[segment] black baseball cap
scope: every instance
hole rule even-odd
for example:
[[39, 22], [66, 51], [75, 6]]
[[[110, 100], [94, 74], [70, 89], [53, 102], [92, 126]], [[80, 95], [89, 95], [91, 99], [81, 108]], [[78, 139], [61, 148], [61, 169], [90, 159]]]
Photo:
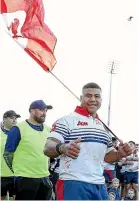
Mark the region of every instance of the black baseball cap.
[[18, 118], [22, 117], [14, 111], [12, 110], [8, 110], [10, 111], [6, 111], [3, 115], [3, 118], [11, 117], [14, 116]]
[[54, 108], [50, 105], [48, 105], [42, 100], [35, 100], [37, 101], [33, 101], [30, 106], [29, 108], [29, 112], [31, 109], [40, 109], [41, 110], [46, 108], [48, 109], [52, 109]]

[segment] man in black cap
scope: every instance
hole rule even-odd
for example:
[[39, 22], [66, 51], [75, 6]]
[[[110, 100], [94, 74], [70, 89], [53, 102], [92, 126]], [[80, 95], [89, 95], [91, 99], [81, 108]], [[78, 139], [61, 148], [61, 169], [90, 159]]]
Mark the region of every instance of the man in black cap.
[[11, 198], [14, 194], [13, 188], [14, 190], [14, 184], [13, 173], [7, 165], [3, 157], [3, 153], [4, 151], [5, 145], [9, 131], [11, 128], [17, 124], [17, 118], [21, 117], [20, 116], [19, 114], [16, 114], [16, 112], [12, 110], [11, 110], [4, 112], [2, 126], [0, 129], [1, 145], [1, 199], [5, 199], [5, 197], [7, 194], [8, 191]]
[[8, 131], [14, 126], [17, 124], [17, 118], [18, 118], [22, 117], [14, 111], [12, 110], [8, 110], [10, 111], [6, 111], [3, 116], [3, 126], [6, 131], [8, 130]]
[[44, 124], [46, 116], [47, 110], [52, 109], [52, 105], [47, 105], [41, 100], [37, 100], [32, 102], [29, 108], [30, 115], [28, 119], [20, 123], [13, 127], [9, 133], [5, 148], [4, 156], [7, 163], [10, 169], [14, 172], [15, 180], [16, 200], [49, 200], [51, 197], [52, 189], [52, 185], [49, 179], [48, 162], [48, 158], [45, 158], [43, 152], [43, 148], [45, 144], [45, 140], [46, 140], [50, 131], [50, 128]]

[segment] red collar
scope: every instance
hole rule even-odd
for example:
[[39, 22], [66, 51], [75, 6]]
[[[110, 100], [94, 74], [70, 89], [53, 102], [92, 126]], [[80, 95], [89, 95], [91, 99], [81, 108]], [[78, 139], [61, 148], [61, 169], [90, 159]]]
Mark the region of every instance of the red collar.
[[[77, 106], [75, 110], [75, 112], [79, 114], [84, 116], [89, 117], [91, 116], [88, 112], [86, 108], [79, 106]], [[97, 113], [95, 118], [99, 119], [99, 117]]]

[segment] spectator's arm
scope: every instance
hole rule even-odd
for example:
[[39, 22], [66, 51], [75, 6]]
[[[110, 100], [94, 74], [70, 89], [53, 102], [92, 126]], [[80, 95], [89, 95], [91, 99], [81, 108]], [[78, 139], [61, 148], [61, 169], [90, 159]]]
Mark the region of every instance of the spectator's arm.
[[13, 173], [14, 172], [12, 166], [12, 164], [14, 152], [12, 152], [4, 151], [4, 152], [3, 156], [7, 165], [10, 169]]
[[15, 152], [18, 145], [21, 139], [20, 132], [18, 127], [14, 127], [9, 131], [7, 139], [5, 146], [5, 148], [3, 156], [7, 165], [11, 170], [13, 173], [12, 164], [13, 159], [14, 155], [14, 151]]

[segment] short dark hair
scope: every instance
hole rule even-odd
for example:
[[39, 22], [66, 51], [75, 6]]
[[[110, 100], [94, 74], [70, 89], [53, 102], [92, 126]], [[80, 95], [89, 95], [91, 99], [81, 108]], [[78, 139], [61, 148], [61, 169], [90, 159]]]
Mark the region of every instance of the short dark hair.
[[134, 141], [130, 141], [127, 143], [133, 143], [135, 146], [135, 142]]
[[117, 139], [116, 137], [112, 137], [112, 141], [114, 142], [118, 140]]
[[87, 84], [83, 86], [82, 91], [85, 89], [92, 88], [100, 89], [101, 91], [101, 87], [97, 84], [93, 82], [89, 82], [91, 83], [87, 83]]
[[133, 188], [129, 188], [128, 191], [129, 193], [129, 191], [133, 191], [135, 194], [135, 190]]

